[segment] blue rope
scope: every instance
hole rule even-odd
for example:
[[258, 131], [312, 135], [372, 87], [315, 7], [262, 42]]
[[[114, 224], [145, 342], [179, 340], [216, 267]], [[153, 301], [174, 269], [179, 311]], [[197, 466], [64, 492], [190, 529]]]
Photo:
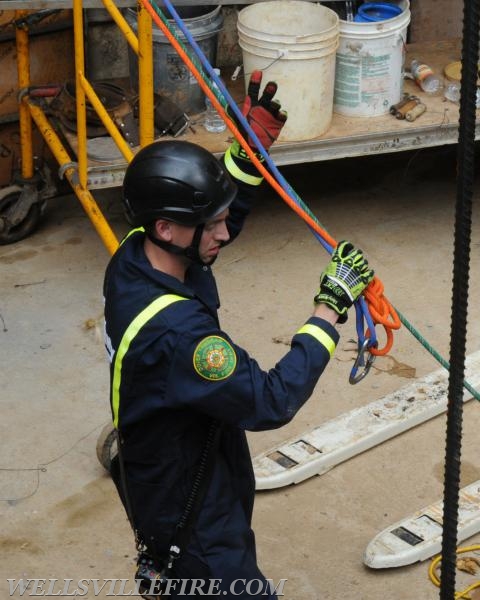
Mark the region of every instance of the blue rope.
[[[225, 101], [233, 112], [238, 120], [255, 144], [258, 150], [283, 189], [295, 203], [312, 217], [318, 223], [318, 221], [278, 169], [275, 164], [228, 91], [222, 80], [218, 77], [202, 50], [185, 25], [172, 4], [169, 0], [164, 0], [164, 4], [177, 25], [186, 38], [205, 69], [220, 91], [223, 98], [219, 98], [219, 102]], [[364, 319], [370, 331], [370, 338], [369, 347], [377, 345], [377, 341], [374, 324], [363, 296], [355, 302], [356, 318], [356, 326], [360, 348], [365, 340], [363, 321]], [[332, 254], [333, 250], [332, 246], [307, 224], [310, 230], [328, 253]], [[154, 0], [150, 0], [159, 16], [164, 16]]]

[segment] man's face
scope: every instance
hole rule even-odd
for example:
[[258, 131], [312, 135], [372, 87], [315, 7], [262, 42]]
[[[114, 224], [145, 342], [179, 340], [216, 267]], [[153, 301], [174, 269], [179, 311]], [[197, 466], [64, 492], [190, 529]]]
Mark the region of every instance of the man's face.
[[208, 264], [212, 263], [216, 258], [219, 252], [221, 245], [229, 240], [230, 237], [227, 229], [226, 222], [229, 212], [228, 208], [214, 218], [206, 223], [203, 230], [199, 247], [199, 255], [203, 263]]

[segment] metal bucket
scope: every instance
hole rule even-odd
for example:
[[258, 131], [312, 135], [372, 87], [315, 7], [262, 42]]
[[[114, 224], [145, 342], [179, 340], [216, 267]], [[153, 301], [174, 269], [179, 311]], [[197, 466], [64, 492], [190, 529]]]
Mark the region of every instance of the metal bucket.
[[[205, 107], [205, 96], [197, 81], [168, 40], [157, 26], [153, 23], [153, 52], [154, 74], [154, 89], [156, 93], [166, 96], [171, 100], [183, 111], [190, 114], [201, 112]], [[212, 6], [193, 6], [177, 7], [176, 11], [212, 66], [216, 64], [218, 34], [221, 30], [223, 25], [223, 18], [220, 4], [212, 10]], [[138, 90], [138, 60], [136, 54], [129, 48], [130, 81], [133, 87]], [[138, 31], [136, 9], [129, 8], [125, 12], [125, 17], [135, 33]], [[184, 44], [189, 54], [194, 52], [181, 31], [173, 20], [169, 20], [169, 24], [174, 30], [176, 35]]]

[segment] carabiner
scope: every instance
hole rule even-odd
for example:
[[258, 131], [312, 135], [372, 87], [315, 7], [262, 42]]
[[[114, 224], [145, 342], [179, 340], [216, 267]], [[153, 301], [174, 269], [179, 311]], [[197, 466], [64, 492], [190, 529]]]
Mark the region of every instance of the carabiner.
[[[374, 354], [370, 353], [370, 354], [366, 361], [364, 357], [366, 352], [368, 351], [370, 347], [375, 347], [378, 345], [377, 343], [371, 344], [371, 340], [369, 338], [365, 338], [359, 350], [358, 355], [352, 368], [349, 378], [349, 383], [353, 385], [357, 383], [363, 379], [368, 373], [376, 357]], [[364, 367], [363, 371], [358, 375], [357, 374], [358, 368], [362, 366]]]

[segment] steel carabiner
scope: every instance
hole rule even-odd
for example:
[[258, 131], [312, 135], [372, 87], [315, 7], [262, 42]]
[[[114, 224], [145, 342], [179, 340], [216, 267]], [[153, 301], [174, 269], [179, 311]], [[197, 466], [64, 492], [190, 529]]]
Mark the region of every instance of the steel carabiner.
[[[369, 357], [365, 360], [365, 354], [369, 349], [371, 347], [375, 347], [379, 344], [375, 343], [371, 344], [371, 340], [369, 338], [365, 338], [365, 339], [359, 348], [358, 355], [352, 368], [349, 378], [349, 383], [353, 385], [365, 378], [369, 371], [376, 357], [374, 354], [370, 353]], [[360, 374], [357, 376], [358, 369], [363, 366], [364, 367]]]

